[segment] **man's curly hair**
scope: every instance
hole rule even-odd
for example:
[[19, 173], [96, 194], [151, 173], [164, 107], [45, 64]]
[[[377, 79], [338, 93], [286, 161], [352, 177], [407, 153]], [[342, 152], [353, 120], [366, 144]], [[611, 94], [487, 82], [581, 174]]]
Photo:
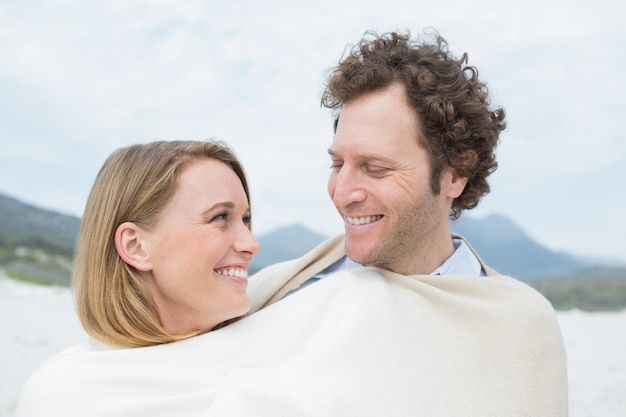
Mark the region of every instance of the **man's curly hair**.
[[468, 182], [462, 194], [452, 202], [450, 219], [457, 219], [463, 210], [476, 207], [481, 197], [489, 192], [490, 188], [486, 178], [498, 168], [494, 152], [501, 132], [506, 128], [504, 108], [490, 109], [489, 96], [487, 85], [478, 79], [478, 71], [475, 67], [467, 65], [468, 57], [466, 52], [459, 60], [449, 51], [447, 41], [437, 33], [412, 40], [410, 32], [402, 33], [392, 32], [379, 35], [369, 30], [360, 42], [348, 50], [337, 66], [330, 71], [321, 100], [322, 106], [338, 111], [335, 120], [336, 129], [342, 105], [368, 93], [381, 90], [396, 82], [404, 85], [410, 106], [415, 110], [422, 128], [419, 141], [429, 154], [431, 169], [430, 187], [435, 195], [440, 192], [440, 176], [444, 167], [448, 166], [456, 170], [456, 174], [468, 178]]

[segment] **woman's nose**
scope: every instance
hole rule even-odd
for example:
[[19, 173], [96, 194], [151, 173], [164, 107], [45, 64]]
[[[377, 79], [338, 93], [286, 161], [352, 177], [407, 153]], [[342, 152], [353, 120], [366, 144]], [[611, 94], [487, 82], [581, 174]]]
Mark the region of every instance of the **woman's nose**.
[[239, 252], [246, 252], [252, 255], [256, 254], [260, 249], [260, 244], [254, 236], [251, 230], [246, 227], [244, 227], [240, 235], [235, 243], [235, 249]]

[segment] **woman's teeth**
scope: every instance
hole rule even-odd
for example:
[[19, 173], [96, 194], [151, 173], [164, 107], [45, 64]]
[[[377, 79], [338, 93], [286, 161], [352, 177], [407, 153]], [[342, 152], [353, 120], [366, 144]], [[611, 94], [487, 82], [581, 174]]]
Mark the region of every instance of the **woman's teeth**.
[[242, 278], [247, 278], [248, 274], [247, 273], [247, 269], [239, 268], [226, 268], [228, 269], [224, 269], [216, 270], [217, 274], [224, 276], [228, 276]]

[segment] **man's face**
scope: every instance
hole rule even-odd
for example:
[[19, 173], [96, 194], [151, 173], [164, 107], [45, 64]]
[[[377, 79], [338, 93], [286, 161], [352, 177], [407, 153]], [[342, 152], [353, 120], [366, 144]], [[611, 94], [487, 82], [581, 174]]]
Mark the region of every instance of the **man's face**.
[[444, 169], [441, 178], [441, 193], [434, 195], [429, 184], [430, 166], [427, 152], [417, 143], [422, 131], [417, 118], [407, 103], [403, 85], [394, 84], [386, 89], [368, 94], [345, 103], [342, 109], [334, 139], [329, 151], [332, 161], [332, 168], [328, 183], [328, 192], [345, 224], [346, 252], [351, 259], [368, 266], [375, 266], [406, 274], [430, 273], [451, 254], [443, 253], [450, 248], [448, 217], [452, 201], [463, 189], [450, 170]]

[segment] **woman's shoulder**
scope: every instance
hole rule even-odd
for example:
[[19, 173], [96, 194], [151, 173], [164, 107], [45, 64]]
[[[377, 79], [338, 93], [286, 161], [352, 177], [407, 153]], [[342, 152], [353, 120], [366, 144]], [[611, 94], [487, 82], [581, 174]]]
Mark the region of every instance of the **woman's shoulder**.
[[17, 417], [26, 417], [42, 415], [50, 416], [50, 410], [55, 409], [57, 405], [68, 401], [67, 396], [68, 391], [72, 391], [72, 386], [80, 385], [80, 381], [75, 377], [76, 371], [80, 371], [80, 358], [89, 353], [106, 349], [108, 348], [93, 341], [88, 341], [71, 346], [44, 360], [39, 366], [27, 379], [22, 388], [18, 402]]

